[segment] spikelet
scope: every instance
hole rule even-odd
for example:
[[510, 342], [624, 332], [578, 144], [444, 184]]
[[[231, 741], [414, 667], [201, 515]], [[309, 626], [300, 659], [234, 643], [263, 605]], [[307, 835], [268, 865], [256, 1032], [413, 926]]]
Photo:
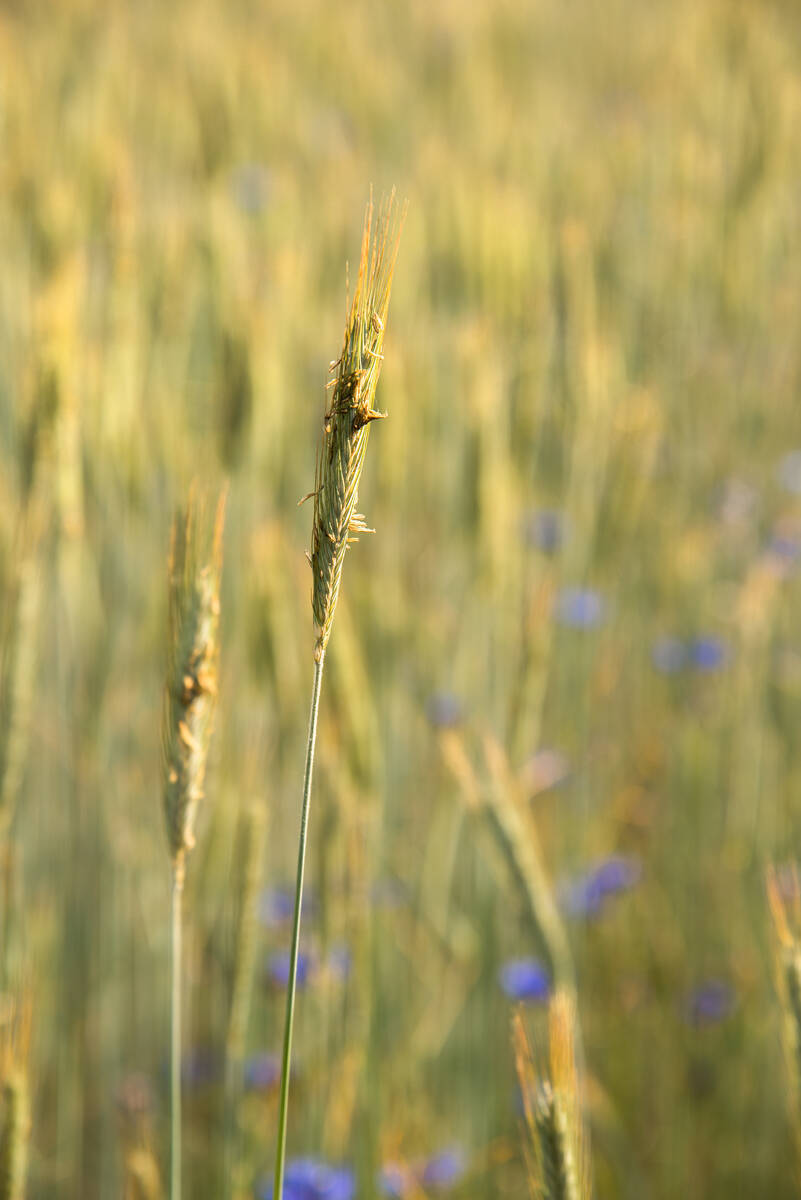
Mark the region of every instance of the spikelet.
[[557, 989], [549, 1006], [549, 1067], [537, 1070], [519, 1011], [513, 1018], [513, 1039], [516, 1063], [530, 1143], [525, 1149], [532, 1195], [539, 1200], [588, 1200], [591, 1193], [575, 1058], [575, 1004], [566, 991]]
[[322, 659], [331, 632], [346, 549], [357, 533], [369, 532], [363, 517], [356, 511], [359, 484], [371, 422], [386, 415], [373, 407], [382, 360], [382, 350], [393, 274], [403, 216], [397, 217], [393, 193], [381, 212], [374, 232], [372, 200], [368, 205], [364, 227], [358, 276], [345, 330], [342, 354], [333, 365], [332, 395], [324, 416], [322, 441], [317, 458], [310, 560], [313, 573], [312, 607], [317, 634], [315, 661]]
[[24, 1200], [31, 1118], [27, 1068], [27, 1059], [30, 1036], [30, 1003], [25, 1001], [19, 1008], [12, 1006], [0, 1035], [0, 1094], [2, 1099], [0, 1122], [0, 1200]]
[[782, 873], [782, 882], [774, 868], [767, 871], [767, 891], [776, 939], [776, 966], [777, 988], [783, 1011], [783, 1041], [789, 1085], [789, 1103], [797, 1160], [797, 1171], [801, 1179], [801, 882], [795, 869]]
[[218, 662], [219, 598], [225, 499], [224, 492], [218, 502], [210, 547], [202, 513], [193, 494], [185, 516], [176, 516], [173, 526], [169, 568], [169, 619], [168, 666], [162, 731], [164, 782], [164, 803], [168, 842], [176, 878], [182, 882], [187, 852], [193, 847], [196, 810], [203, 793], [206, 764], [217, 694]]

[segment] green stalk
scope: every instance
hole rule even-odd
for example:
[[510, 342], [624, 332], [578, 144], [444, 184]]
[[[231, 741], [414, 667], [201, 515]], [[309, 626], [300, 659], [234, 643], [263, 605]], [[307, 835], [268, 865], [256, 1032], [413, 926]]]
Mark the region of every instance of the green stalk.
[[273, 1200], [282, 1200], [286, 1145], [286, 1137], [291, 1047], [293, 1029], [302, 898], [312, 778], [319, 702], [324, 661], [324, 649], [316, 656], [305, 765], [294, 910], [284, 1031], [278, 1122], [278, 1134], [273, 1194]]
[[171, 919], [171, 1034], [170, 1081], [170, 1200], [181, 1200], [181, 1183], [181, 981], [182, 929], [181, 914], [184, 870], [182, 861], [177, 861], [173, 867]]

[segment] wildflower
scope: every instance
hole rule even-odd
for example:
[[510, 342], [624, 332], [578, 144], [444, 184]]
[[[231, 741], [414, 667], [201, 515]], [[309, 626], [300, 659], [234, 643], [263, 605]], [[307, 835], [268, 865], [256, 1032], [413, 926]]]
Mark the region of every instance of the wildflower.
[[561, 590], [557, 599], [556, 615], [559, 623], [569, 628], [587, 630], [595, 628], [603, 622], [605, 607], [604, 600], [599, 593], [591, 589], [575, 587], [566, 587]]
[[603, 897], [611, 896], [630, 889], [638, 883], [641, 875], [641, 867], [639, 862], [635, 859], [622, 856], [611, 856], [598, 864], [593, 871], [593, 878]]
[[793, 563], [801, 556], [801, 542], [798, 538], [788, 534], [776, 533], [770, 540], [768, 548], [771, 554], [785, 561]]
[[421, 1191], [444, 1191], [457, 1184], [465, 1173], [466, 1163], [464, 1151], [456, 1145], [436, 1154], [429, 1158], [410, 1166], [398, 1163], [392, 1163], [385, 1166], [379, 1174], [379, 1186], [383, 1194], [394, 1200], [401, 1200], [408, 1195], [419, 1195]]
[[[269, 956], [266, 969], [268, 978], [275, 986], [283, 988], [288, 984], [290, 969], [290, 956], [289, 951], [276, 951]], [[299, 988], [305, 987], [313, 972], [315, 965], [310, 955], [301, 951], [298, 955], [297, 970], [297, 984]]]
[[777, 523], [766, 548], [767, 562], [780, 577], [785, 577], [791, 573], [798, 564], [801, 557], [801, 530], [796, 523], [784, 520]]
[[[311, 1158], [302, 1158], [290, 1162], [287, 1166], [284, 1178], [283, 1193], [284, 1200], [352, 1200], [355, 1195], [355, 1178], [351, 1169], [346, 1167], [333, 1167], [319, 1160]], [[262, 1185], [257, 1194], [260, 1200], [273, 1200], [273, 1185], [271, 1181]]]
[[690, 664], [698, 671], [704, 673], [713, 672], [723, 667], [728, 659], [728, 649], [722, 640], [714, 636], [700, 636], [692, 641], [689, 645], [688, 650]]
[[285, 889], [269, 888], [264, 891], [260, 897], [258, 905], [259, 918], [262, 924], [272, 927], [280, 926], [292, 919], [294, 901], [291, 893]]
[[424, 1188], [435, 1190], [445, 1189], [457, 1183], [464, 1174], [466, 1165], [464, 1152], [458, 1147], [451, 1147], [431, 1157], [424, 1166], [421, 1173], [421, 1182]]
[[[263, 891], [259, 899], [258, 909], [260, 922], [268, 928], [278, 928], [290, 922], [294, 912], [294, 900], [293, 893], [284, 888], [268, 888]], [[301, 915], [307, 919], [313, 918], [316, 905], [316, 900], [313, 894], [307, 888], [303, 894], [301, 905]]]
[[526, 519], [524, 528], [525, 538], [528, 545], [547, 554], [552, 554], [559, 550], [565, 539], [565, 525], [563, 516], [559, 511], [543, 509], [534, 512]]
[[570, 915], [588, 917], [596, 916], [600, 914], [609, 898], [633, 888], [639, 881], [641, 874], [641, 865], [636, 859], [619, 856], [612, 856], [598, 863], [575, 881], [569, 884], [563, 891], [563, 906]]
[[723, 980], [710, 980], [700, 985], [689, 993], [685, 1007], [685, 1016], [688, 1023], [695, 1027], [718, 1023], [726, 1018], [732, 1011], [735, 1001], [735, 995], [731, 986]]
[[244, 1065], [244, 1085], [246, 1090], [256, 1092], [267, 1092], [276, 1087], [280, 1079], [281, 1063], [278, 1055], [268, 1052], [263, 1052], [248, 1058]]
[[461, 702], [455, 694], [448, 692], [436, 692], [430, 697], [426, 707], [426, 711], [429, 722], [435, 729], [452, 728], [460, 724], [463, 718], [463, 710]]
[[500, 983], [503, 991], [510, 999], [530, 1003], [547, 1001], [550, 993], [550, 981], [546, 969], [537, 959], [517, 959], [505, 963], [499, 973]]

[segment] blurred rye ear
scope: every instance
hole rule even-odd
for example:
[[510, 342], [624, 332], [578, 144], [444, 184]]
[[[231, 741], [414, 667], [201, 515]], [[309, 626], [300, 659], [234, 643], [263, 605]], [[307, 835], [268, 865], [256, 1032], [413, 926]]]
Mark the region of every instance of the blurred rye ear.
[[775, 868], [769, 868], [766, 879], [768, 900], [774, 927], [777, 989], [783, 1012], [782, 1038], [787, 1070], [789, 1099], [788, 1103], [797, 1158], [796, 1177], [801, 1183], [801, 882], [795, 869], [783, 874], [781, 880]]
[[557, 990], [550, 1001], [548, 1028], [549, 1049], [547, 1066], [538, 1071], [519, 1011], [514, 1014], [512, 1030], [514, 1050], [529, 1141], [525, 1149], [531, 1195], [538, 1200], [589, 1200], [591, 1193], [589, 1168], [581, 1109], [575, 1053], [576, 1018], [574, 1001], [565, 990]]
[[164, 702], [162, 742], [163, 747], [164, 811], [172, 871], [171, 953], [171, 1145], [170, 1198], [176, 1200], [181, 1196], [181, 1105], [180, 1082], [181, 1035], [181, 905], [187, 855], [195, 843], [194, 827], [198, 805], [203, 795], [206, 765], [218, 690], [218, 643], [225, 492], [220, 495], [213, 525], [210, 531], [204, 510], [192, 492], [186, 513], [177, 515], [173, 524], [169, 564], [168, 663]]
[[483, 748], [488, 777], [486, 785], [474, 769], [461, 732], [449, 729], [441, 732], [438, 739], [443, 759], [458, 785], [463, 803], [486, 835], [482, 839], [489, 856], [499, 858], [517, 891], [538, 952], [542, 955], [554, 985], [575, 996], [575, 973], [568, 939], [545, 866], [536, 825], [504, 749], [498, 740], [488, 733], [483, 736]]
[[383, 357], [382, 352], [392, 280], [405, 211], [397, 211], [394, 191], [381, 207], [375, 228], [372, 198], [367, 206], [356, 286], [347, 319], [341, 356], [332, 363], [331, 398], [324, 411], [322, 437], [317, 456], [315, 490], [304, 499], [314, 499], [310, 563], [313, 571], [312, 608], [317, 635], [313, 653], [315, 666], [305, 764], [296, 885], [283, 1046], [276, 1161], [273, 1199], [282, 1200], [285, 1157], [289, 1078], [299, 942], [301, 904], [318, 709], [325, 653], [332, 629], [346, 552], [358, 533], [371, 532], [357, 509], [359, 485], [371, 422], [386, 415], [373, 407]]
[[173, 524], [169, 566], [168, 664], [163, 723], [164, 784], [164, 807], [169, 848], [174, 872], [183, 882], [186, 855], [195, 845], [194, 827], [198, 803], [202, 799], [208, 750], [217, 695], [219, 600], [225, 496], [219, 499], [210, 545], [203, 546], [203, 516], [192, 496], [186, 514], [177, 516]]

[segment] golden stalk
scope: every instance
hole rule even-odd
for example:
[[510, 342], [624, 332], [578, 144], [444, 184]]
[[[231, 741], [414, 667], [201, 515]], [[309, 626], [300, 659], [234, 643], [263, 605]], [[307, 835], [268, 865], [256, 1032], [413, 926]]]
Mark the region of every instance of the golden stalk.
[[283, 1045], [276, 1160], [273, 1200], [282, 1200], [290, 1065], [300, 927], [300, 919], [317, 722], [325, 652], [332, 629], [346, 551], [357, 533], [368, 531], [363, 517], [356, 510], [359, 486], [371, 421], [386, 416], [374, 408], [375, 394], [383, 358], [382, 349], [392, 281], [403, 215], [396, 215], [393, 193], [382, 209], [374, 232], [372, 199], [368, 205], [363, 232], [358, 277], [346, 324], [341, 357], [330, 365], [333, 373], [331, 402], [325, 409], [322, 440], [317, 457], [310, 561], [313, 573], [312, 609], [317, 632], [314, 654], [315, 665], [304, 773], [294, 911]]

